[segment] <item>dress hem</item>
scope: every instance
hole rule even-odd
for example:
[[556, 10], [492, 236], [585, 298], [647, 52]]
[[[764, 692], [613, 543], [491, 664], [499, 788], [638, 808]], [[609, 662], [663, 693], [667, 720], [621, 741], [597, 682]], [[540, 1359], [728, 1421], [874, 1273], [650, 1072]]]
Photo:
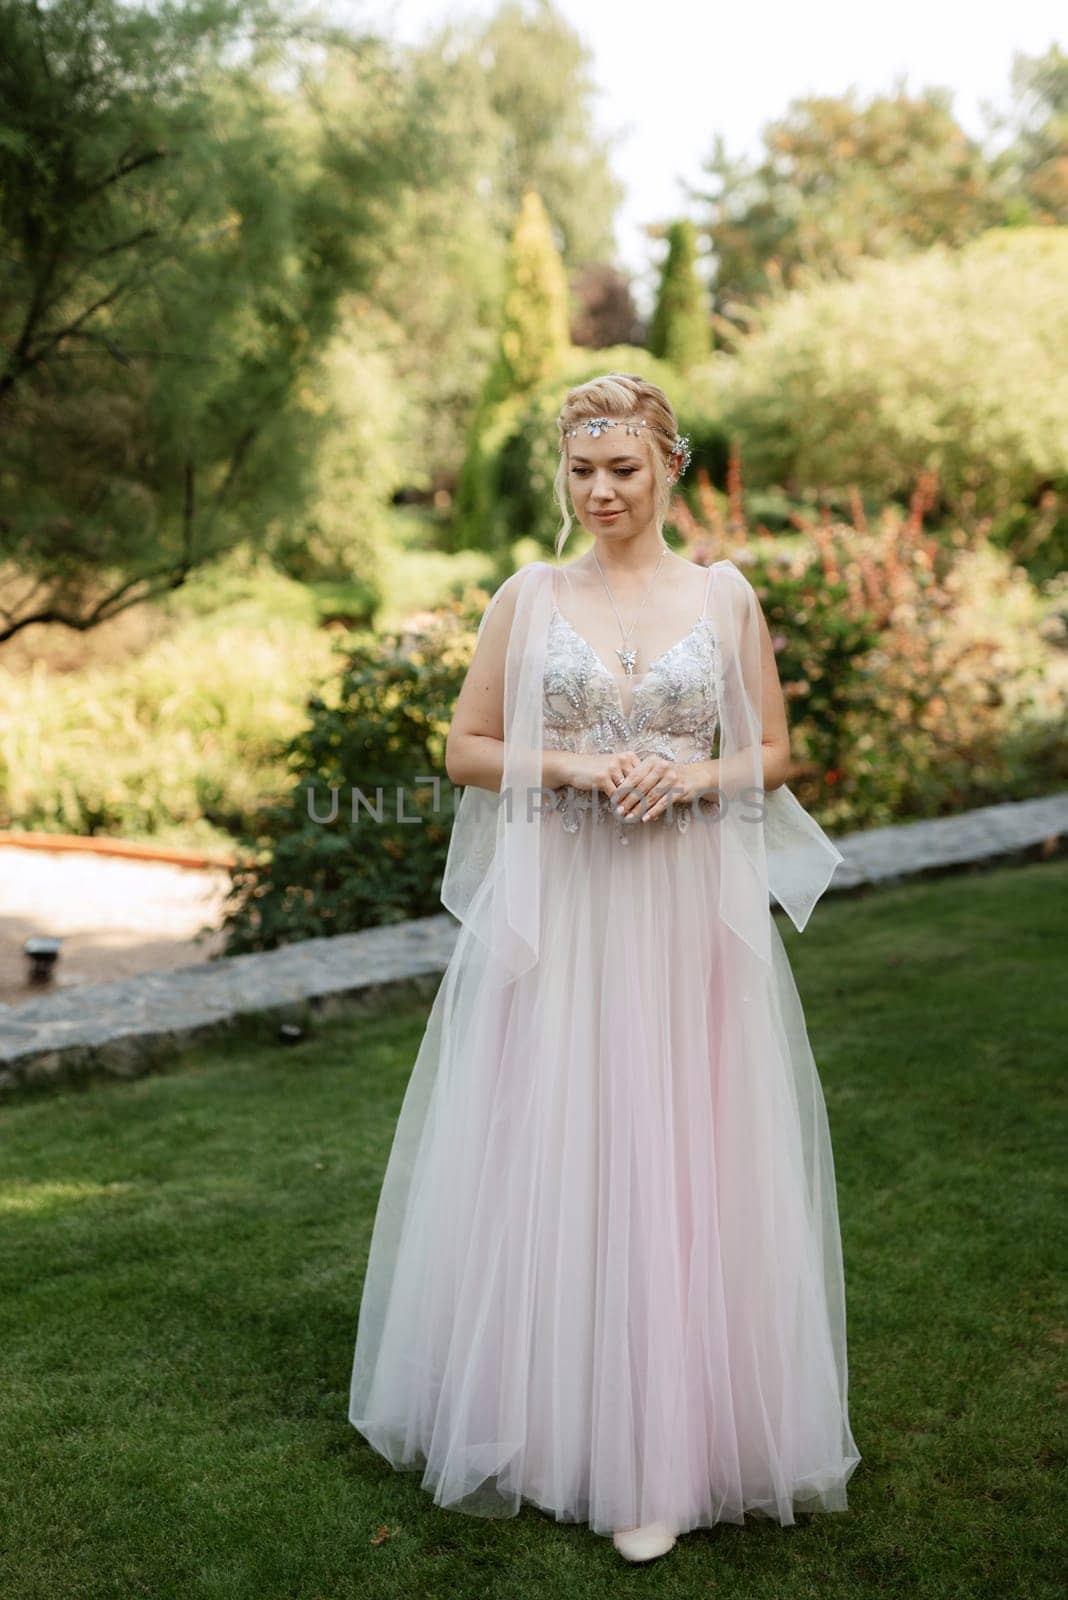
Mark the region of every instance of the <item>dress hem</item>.
[[[862, 1459], [860, 1453], [846, 1457], [833, 1468], [822, 1468], [797, 1480], [785, 1497], [745, 1497], [740, 1506], [713, 1517], [703, 1515], [692, 1521], [674, 1521], [672, 1527], [677, 1536], [701, 1529], [711, 1529], [723, 1523], [744, 1527], [747, 1515], [771, 1521], [782, 1527], [795, 1526], [797, 1516], [840, 1515], [849, 1510], [846, 1488]], [[440, 1510], [487, 1520], [511, 1520], [527, 1505], [563, 1524], [589, 1525], [590, 1531], [607, 1538], [616, 1530], [589, 1522], [589, 1501], [570, 1510], [554, 1506], [526, 1489], [507, 1493], [494, 1488], [489, 1477], [459, 1499], [447, 1501], [438, 1498], [435, 1486], [426, 1481], [426, 1456], [416, 1459], [398, 1458], [379, 1448], [356, 1420], [348, 1419], [372, 1451], [398, 1472], [424, 1475], [420, 1486]], [[790, 1499], [790, 1516], [780, 1516], [777, 1507], [783, 1498]], [[482, 1495], [484, 1505], [464, 1504]], [[487, 1505], [488, 1496], [495, 1496], [492, 1509]], [[830, 1503], [818, 1503], [827, 1496]]]

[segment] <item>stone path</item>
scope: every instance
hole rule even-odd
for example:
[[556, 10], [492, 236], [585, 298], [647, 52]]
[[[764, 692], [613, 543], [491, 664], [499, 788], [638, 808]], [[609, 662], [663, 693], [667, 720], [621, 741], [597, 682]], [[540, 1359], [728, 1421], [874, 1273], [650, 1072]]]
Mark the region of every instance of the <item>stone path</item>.
[[[0, 1094], [9, 1094], [21, 1085], [98, 1074], [136, 1076], [166, 1061], [175, 1049], [217, 1034], [243, 1015], [257, 1014], [292, 1023], [305, 1016], [374, 1005], [404, 989], [432, 997], [452, 952], [458, 929], [451, 915], [441, 914], [334, 938], [305, 941], [270, 952], [204, 962], [202, 949], [195, 951], [196, 965], [176, 966], [110, 982], [82, 983], [17, 1005], [0, 1003]], [[1068, 793], [986, 807], [955, 817], [866, 831], [835, 840], [845, 857], [827, 891], [832, 893], [914, 876], [1015, 858], [1049, 857], [1068, 848]], [[6, 917], [7, 884], [0, 888], [0, 917]], [[197, 916], [209, 904], [192, 896]]]

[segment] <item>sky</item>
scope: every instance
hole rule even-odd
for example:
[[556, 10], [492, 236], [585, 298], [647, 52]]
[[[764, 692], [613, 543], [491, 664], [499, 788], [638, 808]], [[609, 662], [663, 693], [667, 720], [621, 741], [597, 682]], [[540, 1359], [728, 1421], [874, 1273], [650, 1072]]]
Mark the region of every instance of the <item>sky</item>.
[[[602, 5], [591, 0], [555, 0], [555, 7], [593, 52], [590, 71], [597, 88], [593, 115], [608, 147], [611, 167], [627, 188], [615, 228], [621, 265], [636, 274], [635, 293], [646, 312], [664, 245], [646, 238], [643, 227], [690, 212], [685, 183], [700, 186], [702, 162], [719, 132], [731, 156], [758, 153], [761, 127], [783, 113], [791, 99], [808, 94], [841, 95], [853, 87], [859, 99], [891, 90], [900, 79], [910, 94], [935, 86], [950, 90], [955, 114], [968, 134], [984, 136], [983, 103], [1007, 107], [1013, 54], [1041, 55], [1054, 43], [1068, 48], [1065, 0], [1021, 0], [985, 7], [973, 0], [900, 0], [877, 6], [850, 0], [769, 0], [762, 6], [726, 5], [720, 0], [683, 0], [671, 7], [624, 0]], [[442, 0], [335, 0], [330, 13], [379, 24], [382, 32], [402, 42], [416, 42], [428, 27], [461, 15], [485, 17], [497, 9], [492, 0], [463, 0], [447, 7]]]

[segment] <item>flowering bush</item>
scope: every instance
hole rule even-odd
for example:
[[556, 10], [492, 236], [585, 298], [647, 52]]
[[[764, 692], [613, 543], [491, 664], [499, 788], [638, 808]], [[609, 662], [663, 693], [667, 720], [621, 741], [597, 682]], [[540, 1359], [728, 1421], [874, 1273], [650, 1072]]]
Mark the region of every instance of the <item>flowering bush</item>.
[[1060, 786], [1068, 775], [1065, 735], [1068, 682], [1063, 578], [1038, 591], [1005, 552], [958, 529], [928, 533], [923, 521], [938, 492], [933, 472], [920, 475], [908, 510], [887, 505], [872, 526], [854, 489], [850, 520], [793, 513], [799, 536], [791, 545], [749, 527], [744, 508], [738, 454], [733, 452], [726, 497], [717, 495], [706, 478], [700, 487], [701, 518], [682, 509], [676, 521], [694, 559], [704, 563], [726, 554], [749, 573], [769, 622], [790, 717], [794, 762], [790, 786], [825, 826], [856, 828], [951, 812], [1005, 798], [1020, 798]]

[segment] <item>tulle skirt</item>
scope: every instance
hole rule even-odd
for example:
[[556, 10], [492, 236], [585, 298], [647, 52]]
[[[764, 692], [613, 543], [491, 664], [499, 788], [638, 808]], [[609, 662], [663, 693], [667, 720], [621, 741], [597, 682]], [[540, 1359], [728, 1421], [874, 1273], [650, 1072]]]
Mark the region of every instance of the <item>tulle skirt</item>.
[[604, 1534], [658, 1520], [680, 1532], [757, 1512], [789, 1525], [797, 1512], [846, 1510], [846, 1484], [860, 1459], [848, 1422], [844, 1288], [834, 1172], [825, 1106], [792, 973], [776, 927], [770, 969], [719, 920], [717, 826], [694, 816], [688, 828], [632, 822], [627, 843], [588, 813], [575, 833], [552, 811], [543, 821], [540, 961], [503, 985], [492, 955], [464, 926], [439, 988], [407, 1088], [379, 1200], [359, 1313], [348, 1420], [395, 1467], [417, 1470], [437, 1505], [478, 1515], [512, 1516], [523, 1501]]

